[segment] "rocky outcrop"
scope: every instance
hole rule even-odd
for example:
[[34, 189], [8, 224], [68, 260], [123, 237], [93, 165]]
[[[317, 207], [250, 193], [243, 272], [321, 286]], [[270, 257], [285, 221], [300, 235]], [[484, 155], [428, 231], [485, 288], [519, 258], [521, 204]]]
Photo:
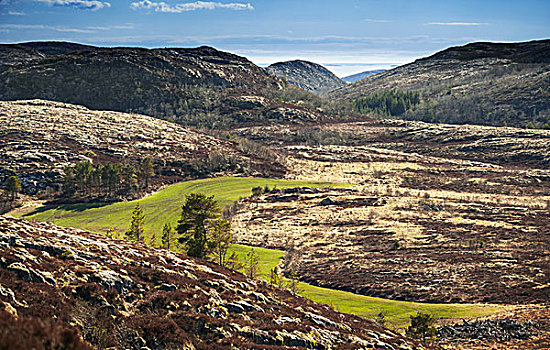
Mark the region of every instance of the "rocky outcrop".
[[532, 337], [536, 334], [537, 325], [533, 322], [529, 320], [522, 322], [513, 320], [508, 318], [503, 319], [471, 321], [469, 322], [465, 320], [461, 323], [439, 327], [437, 331], [438, 338], [443, 339], [453, 339], [457, 340], [464, 339], [495, 339], [503, 341], [507, 341], [511, 339], [528, 339]]
[[295, 61], [290, 61], [275, 63], [267, 67], [267, 71], [285, 80], [289, 83], [305, 90], [313, 92], [318, 94], [322, 94], [334, 89], [344, 86], [346, 83], [324, 67], [316, 63], [300, 60], [293, 60]]
[[124, 241], [113, 240], [84, 231], [0, 216], [0, 322], [3, 330], [0, 334], [0, 348], [21, 334], [36, 330], [30, 340], [37, 349], [49, 344], [75, 348], [182, 349], [256, 349], [260, 348], [281, 349], [422, 349], [419, 344], [391, 331], [380, 328], [372, 322], [353, 316], [336, 312], [327, 306], [318, 304], [263, 282], [248, 279], [244, 275], [217, 265], [178, 254]]

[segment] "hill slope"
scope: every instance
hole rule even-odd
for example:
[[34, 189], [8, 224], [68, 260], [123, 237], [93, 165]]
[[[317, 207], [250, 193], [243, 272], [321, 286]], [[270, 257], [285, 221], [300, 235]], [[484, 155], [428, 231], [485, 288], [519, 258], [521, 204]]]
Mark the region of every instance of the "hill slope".
[[349, 83], [353, 83], [357, 81], [368, 77], [385, 71], [385, 69], [381, 69], [377, 70], [371, 70], [362, 72], [348, 76], [342, 78], [342, 80]]
[[46, 191], [48, 187], [54, 190], [58, 189], [62, 181], [62, 171], [65, 166], [81, 161], [91, 160], [95, 163], [117, 162], [134, 165], [140, 159], [148, 156], [152, 158], [157, 176], [153, 178], [157, 185], [164, 181], [169, 183], [186, 178], [217, 172], [251, 175], [265, 174], [280, 175], [284, 172], [274, 153], [254, 154], [254, 145], [245, 148], [235, 141], [223, 140], [187, 129], [179, 125], [147, 116], [107, 111], [93, 111], [81, 106], [41, 100], [0, 102], [0, 181], [16, 173], [23, 179], [23, 189], [26, 193], [33, 194]]
[[0, 289], [1, 321], [0, 348], [22, 349], [41, 348], [49, 344], [54, 347], [80, 349], [98, 348], [231, 349], [271, 348], [276, 349], [327, 349], [392, 348], [410, 349], [417, 348], [417, 344], [399, 335], [358, 317], [340, 313], [262, 282], [250, 280], [240, 273], [206, 262], [128, 242], [111, 240], [79, 230], [63, 228], [0, 216]]
[[494, 43], [474, 43], [459, 47], [453, 47], [431, 56], [362, 80], [333, 92], [331, 96], [340, 99], [353, 101], [386, 90], [395, 89], [420, 92], [423, 103], [400, 116], [407, 119], [458, 124], [505, 125], [523, 127], [531, 121], [536, 126], [542, 126], [550, 120], [550, 39], [523, 43], [498, 44]]
[[11, 44], [0, 45], [0, 65], [11, 65], [27, 61], [45, 58], [46, 57], [61, 55], [69, 53], [94, 48], [91, 46], [67, 42], [27, 42], [29, 43]]
[[267, 67], [267, 71], [277, 76], [282, 79], [286, 79], [289, 83], [305, 90], [320, 94], [325, 93], [329, 91], [346, 85], [346, 83], [324, 67], [316, 63], [300, 60], [293, 60], [295, 61], [290, 61], [275, 63]]
[[[50, 43], [46, 48], [41, 47], [31, 52], [29, 57], [17, 59], [11, 58], [12, 64], [0, 66], [0, 99], [7, 100], [30, 99], [45, 99], [83, 105], [89, 108], [141, 113], [192, 126], [217, 128], [237, 123], [265, 123], [271, 121], [308, 121], [317, 119], [315, 112], [306, 111], [304, 107], [286, 106], [276, 99], [283, 86], [282, 82], [245, 58], [208, 47], [202, 47], [189, 49], [177, 48], [162, 49], [86, 47], [82, 50], [73, 51], [70, 43]], [[0, 49], [8, 57], [21, 55], [21, 45], [3, 45]], [[28, 49], [31, 44], [24, 44], [23, 49]], [[44, 54], [34, 54], [38, 50]], [[32, 43], [35, 47], [40, 43]]]

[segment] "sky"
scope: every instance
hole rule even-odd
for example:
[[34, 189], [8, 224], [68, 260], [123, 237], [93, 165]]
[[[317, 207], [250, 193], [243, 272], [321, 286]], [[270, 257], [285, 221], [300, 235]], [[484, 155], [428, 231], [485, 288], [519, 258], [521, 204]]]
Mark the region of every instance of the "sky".
[[0, 0], [0, 43], [53, 40], [68, 41], [101, 46], [190, 47], [206, 45], [245, 56], [257, 64], [262, 65], [293, 59], [303, 59], [322, 64], [340, 76], [404, 64], [449, 47], [476, 41], [524, 41], [550, 38], [550, 0], [340, 0], [336, 1], [320, 0], [241, 0], [196, 1], [174, 0], [155, 1], [151, 0]]

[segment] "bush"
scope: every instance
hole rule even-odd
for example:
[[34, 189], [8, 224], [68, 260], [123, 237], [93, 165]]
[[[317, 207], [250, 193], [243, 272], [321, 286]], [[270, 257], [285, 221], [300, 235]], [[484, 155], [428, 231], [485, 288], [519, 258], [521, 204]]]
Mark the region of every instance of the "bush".
[[411, 325], [407, 328], [406, 333], [409, 336], [413, 338], [425, 340], [436, 340], [437, 336], [437, 331], [434, 325], [436, 318], [432, 314], [420, 312], [417, 312], [417, 314], [413, 316], [410, 316], [411, 321]]

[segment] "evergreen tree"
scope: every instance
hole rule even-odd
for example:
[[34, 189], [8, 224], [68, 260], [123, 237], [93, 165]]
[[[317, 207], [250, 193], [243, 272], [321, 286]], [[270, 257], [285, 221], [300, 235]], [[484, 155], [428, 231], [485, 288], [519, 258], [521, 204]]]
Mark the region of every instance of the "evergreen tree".
[[254, 250], [255, 249], [251, 249], [251, 251], [246, 255], [245, 262], [245, 274], [250, 278], [255, 279], [259, 274], [258, 266], [259, 262], [259, 257]]
[[154, 170], [154, 168], [151, 157], [146, 157], [141, 160], [139, 167], [141, 177], [145, 180], [145, 188], [147, 189], [149, 186], [149, 182], [151, 177], [155, 175]]
[[16, 199], [17, 195], [21, 190], [22, 189], [21, 185], [21, 181], [19, 177], [16, 175], [7, 178], [5, 182], [5, 188], [8, 193], [10, 193], [10, 198], [12, 202]]
[[206, 225], [208, 220], [215, 218], [219, 211], [218, 205], [213, 196], [209, 196], [199, 193], [191, 193], [186, 196], [184, 205], [182, 207], [182, 214], [177, 226], [178, 240], [185, 248], [189, 256], [205, 259], [208, 252], [208, 241]]
[[220, 219], [212, 222], [209, 226], [208, 243], [209, 247], [212, 251], [219, 265], [224, 265], [227, 252], [231, 243], [233, 242], [233, 237], [231, 229], [231, 225], [229, 221]]
[[126, 165], [122, 170], [122, 175], [125, 187], [127, 191], [131, 192], [136, 190], [138, 185], [138, 180], [135, 168], [131, 165]]
[[89, 161], [83, 161], [76, 164], [74, 168], [74, 172], [78, 187], [78, 190], [84, 194], [88, 194], [90, 189], [93, 169], [93, 164]]
[[435, 340], [437, 335], [437, 331], [434, 325], [436, 318], [429, 313], [417, 312], [417, 314], [413, 316], [412, 314], [410, 317], [411, 321], [411, 325], [406, 329], [406, 334], [411, 337], [424, 340]]
[[169, 250], [175, 248], [175, 239], [173, 230], [170, 224], [166, 222], [163, 228], [161, 239], [161, 243], [163, 248]]
[[143, 240], [144, 228], [144, 214], [142, 209], [138, 203], [134, 209], [132, 215], [131, 222], [129, 230], [125, 233], [128, 238], [140, 242]]
[[156, 232], [154, 231], [153, 231], [149, 239], [150, 243], [150, 244], [152, 247], [156, 247], [157, 246], [156, 241], [157, 240], [156, 236]]

